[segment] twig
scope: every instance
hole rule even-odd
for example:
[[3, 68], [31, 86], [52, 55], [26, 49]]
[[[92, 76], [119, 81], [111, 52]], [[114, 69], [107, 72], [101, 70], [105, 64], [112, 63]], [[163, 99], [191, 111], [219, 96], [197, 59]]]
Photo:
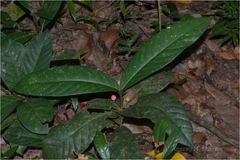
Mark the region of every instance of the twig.
[[191, 112], [187, 111], [186, 111], [190, 119], [194, 122], [203, 127], [207, 129], [217, 136], [222, 140], [238, 148], [239, 148], [239, 143], [238, 141], [233, 139], [219, 131], [217, 128], [207, 122], [192, 114]]
[[161, 13], [162, 13], [160, 4], [160, 0], [158, 0], [158, 7], [159, 21], [159, 31], [161, 31]]

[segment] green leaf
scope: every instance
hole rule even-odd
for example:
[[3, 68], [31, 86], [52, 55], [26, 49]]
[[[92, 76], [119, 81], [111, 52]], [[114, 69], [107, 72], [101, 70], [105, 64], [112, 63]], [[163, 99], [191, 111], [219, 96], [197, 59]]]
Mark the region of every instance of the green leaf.
[[77, 111], [79, 103], [78, 100], [78, 98], [71, 98], [71, 103], [74, 110], [75, 111]]
[[139, 145], [136, 140], [134, 136], [131, 131], [127, 128], [123, 126], [122, 127], [118, 127], [113, 133], [109, 146], [110, 151], [110, 155], [111, 159], [141, 159], [141, 155]]
[[151, 39], [137, 52], [128, 65], [123, 74], [120, 83], [120, 89], [125, 90], [140, 81], [144, 78], [162, 68], [165, 66], [178, 56], [181, 52], [192, 44], [200, 37], [207, 27], [211, 19], [212, 18], [198, 18], [179, 22], [179, 23], [174, 25], [167, 29], [163, 30], [157, 34]]
[[182, 127], [183, 136], [180, 142], [182, 144], [191, 147], [189, 148], [193, 148], [193, 131], [191, 123], [187, 115], [183, 106], [179, 100], [170, 93], [166, 92], [162, 92], [164, 93], [152, 94], [144, 96], [143, 96], [139, 98], [137, 103], [129, 108], [125, 110], [123, 110], [120, 114], [124, 115], [123, 116], [139, 118], [147, 118], [151, 120], [154, 124], [160, 120], [166, 120], [168, 124], [167, 133], [170, 134], [173, 130], [179, 126], [183, 126]]
[[29, 4], [30, 3], [25, 0], [20, 0], [22, 1], [17, 1], [17, 2], [29, 11], [32, 12], [32, 6]]
[[1, 158], [6, 159], [10, 159], [15, 153], [18, 148], [18, 146], [13, 146], [15, 147], [12, 147], [5, 152], [1, 157]]
[[23, 98], [16, 96], [1, 96], [1, 122], [11, 113], [12, 113], [12, 112], [17, 106], [23, 102]]
[[66, 96], [84, 94], [88, 93], [105, 92], [114, 92], [118, 91], [118, 84], [113, 78], [106, 74], [100, 71], [84, 66], [59, 66], [61, 67], [56, 67], [45, 70], [38, 72], [32, 73], [27, 75], [18, 83], [14, 89], [15, 91], [23, 94], [39, 96]]
[[80, 59], [80, 57], [81, 53], [79, 51], [72, 49], [65, 49], [67, 50], [63, 50], [54, 54], [52, 57], [52, 59], [53, 61], [62, 60], [79, 59]]
[[10, 3], [7, 7], [3, 8], [2, 11], [7, 12], [13, 21], [16, 21], [24, 15], [25, 13], [21, 8], [14, 3]]
[[42, 141], [45, 137], [44, 135], [40, 135], [32, 133], [27, 130], [19, 123], [19, 124], [12, 127], [11, 127], [4, 132], [3, 136], [8, 142], [24, 146], [42, 146]]
[[5, 119], [1, 122], [1, 131], [5, 130], [7, 127], [12, 126], [18, 123], [19, 123], [18, 118], [16, 113], [13, 113], [11, 114]]
[[87, 112], [80, 112], [79, 114], [75, 116], [70, 120], [63, 124], [57, 126], [51, 129], [49, 133], [43, 141], [43, 157], [46, 159], [54, 159], [74, 157], [74, 155], [73, 151], [74, 149], [77, 153], [81, 153], [86, 150], [92, 141], [96, 132], [102, 130], [104, 127], [106, 119], [109, 115], [111, 113], [94, 113], [90, 114]]
[[17, 32], [9, 34], [3, 37], [6, 38], [7, 38], [19, 43], [23, 44], [30, 40], [33, 36], [35, 34], [32, 32]]
[[75, 22], [76, 20], [76, 13], [74, 5], [74, 2], [71, 0], [69, 0], [68, 3], [68, 8], [72, 17], [74, 20]]
[[90, 1], [88, 0], [78, 0], [79, 2], [87, 6], [88, 7], [93, 11], [93, 7]]
[[179, 127], [178, 127], [171, 133], [166, 141], [166, 143], [164, 145], [163, 153], [162, 157], [163, 159], [165, 158], [172, 153], [180, 140], [182, 136], [182, 133], [180, 125]]
[[1, 77], [6, 86], [11, 90], [22, 78], [24, 75], [22, 71], [21, 70], [21, 66], [24, 62], [24, 55], [26, 51], [25, 47], [19, 43], [13, 41], [8, 39], [3, 38], [1, 42]]
[[16, 152], [18, 154], [22, 156], [23, 156], [23, 155], [25, 152], [27, 148], [27, 146], [16, 145], [18, 146], [18, 148]]
[[132, 87], [139, 92], [138, 95], [141, 96], [153, 93], [157, 93], [164, 89], [168, 84], [173, 83], [175, 82], [174, 78], [170, 76], [165, 72], [159, 72], [161, 73], [157, 73], [143, 80], [139, 83]]
[[165, 120], [161, 120], [159, 121], [154, 125], [153, 134], [154, 138], [157, 143], [160, 142], [165, 142], [165, 137], [167, 126], [168, 125], [166, 121]]
[[98, 131], [97, 131], [94, 137], [94, 144], [96, 149], [98, 153], [102, 159], [110, 159], [110, 155], [109, 148], [104, 135], [102, 132]]
[[49, 68], [52, 55], [52, 46], [50, 34], [48, 30], [47, 30], [44, 32], [31, 42], [26, 53], [25, 54], [24, 59], [24, 63], [22, 64], [22, 68], [21, 68], [25, 74], [32, 73], [30, 72], [38, 71]]
[[28, 99], [28, 100], [20, 105], [17, 109], [17, 111], [18, 117], [23, 126], [30, 131], [34, 133], [41, 134], [47, 134], [49, 130], [48, 124], [45, 122], [51, 122], [53, 118], [54, 112], [52, 104], [48, 100], [44, 99]]
[[4, 12], [5, 11], [0, 11], [1, 18], [1, 22], [4, 28], [14, 28], [17, 24], [18, 23], [14, 23], [16, 22], [12, 20], [8, 13]]
[[89, 103], [88, 109], [94, 109], [107, 110], [111, 110], [112, 108], [119, 109], [121, 108], [115, 104], [117, 103], [115, 103], [109, 99], [92, 99], [94, 100], [90, 100]]
[[129, 48], [131, 46], [136, 42], [140, 35], [140, 33], [138, 33], [134, 35], [130, 41]]
[[57, 13], [62, 3], [62, 1], [44, 1], [43, 5], [43, 9], [38, 10], [35, 14], [41, 17], [40, 22], [40, 23], [42, 30], [43, 30], [48, 23], [52, 20], [53, 20], [53, 19]]

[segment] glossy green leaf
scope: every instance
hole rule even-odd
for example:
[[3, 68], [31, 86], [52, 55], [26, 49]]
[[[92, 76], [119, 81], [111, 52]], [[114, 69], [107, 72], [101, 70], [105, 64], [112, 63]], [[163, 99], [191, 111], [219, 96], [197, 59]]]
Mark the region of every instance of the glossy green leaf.
[[120, 84], [120, 89], [125, 90], [143, 79], [153, 73], [165, 66], [178, 56], [181, 52], [192, 44], [200, 37], [207, 27], [211, 19], [209, 18], [198, 18], [196, 19], [192, 19], [180, 22], [162, 31], [157, 34], [144, 45], [135, 55], [131, 60], [124, 72], [121, 79]]
[[22, 71], [26, 74], [36, 71], [38, 71], [49, 68], [52, 55], [52, 46], [50, 34], [48, 30], [47, 30], [44, 32], [31, 42], [31, 43], [28, 47], [23, 60], [25, 61], [23, 62], [21, 67]]
[[13, 41], [8, 39], [2, 38], [1, 45], [1, 77], [6, 86], [11, 90], [17, 83], [18, 82], [22, 79], [24, 75], [21, 69], [21, 66], [24, 62], [24, 57], [26, 50], [24, 46], [19, 43]]
[[63, 124], [57, 126], [51, 129], [49, 133], [43, 141], [43, 155], [44, 159], [63, 159], [71, 157], [74, 157], [73, 149], [74, 150], [78, 153], [81, 153], [86, 150], [92, 141], [96, 132], [101, 130], [104, 128], [105, 122], [110, 113], [93, 113], [89, 114], [88, 112], [81, 112], [70, 120]]
[[17, 1], [17, 2], [29, 11], [31, 12], [32, 11], [32, 7], [29, 2], [25, 0], [20, 0], [22, 1]]
[[40, 135], [32, 133], [27, 130], [19, 123], [19, 124], [9, 128], [4, 132], [3, 136], [8, 142], [24, 146], [42, 146], [42, 141], [45, 136], [46, 135]]
[[79, 2], [87, 6], [88, 7], [93, 11], [93, 7], [90, 1], [88, 0], [78, 0]]
[[127, 128], [123, 126], [122, 127], [118, 127], [113, 133], [109, 146], [110, 152], [110, 158], [113, 159], [141, 159], [141, 155], [139, 145], [137, 142], [137, 141], [131, 131]]
[[165, 158], [172, 153], [179, 142], [182, 136], [182, 133], [180, 125], [179, 127], [178, 127], [173, 131], [172, 132], [169, 136], [164, 145], [163, 153], [162, 158]]
[[89, 104], [88, 109], [94, 109], [107, 110], [111, 110], [113, 108], [120, 109], [120, 107], [115, 104], [117, 103], [114, 103], [114, 102], [110, 100], [110, 98], [108, 99], [94, 99], [89, 101]]
[[161, 72], [150, 76], [143, 80], [139, 83], [133, 86], [133, 87], [137, 92], [138, 90], [138, 96], [146, 95], [149, 94], [153, 93], [157, 93], [164, 89], [165, 87], [171, 83], [174, 83], [174, 78], [170, 76], [165, 72]]
[[165, 137], [167, 126], [168, 125], [166, 121], [165, 120], [161, 120], [157, 122], [154, 126], [153, 130], [153, 134], [154, 138], [157, 143], [160, 142], [165, 142]]
[[72, 17], [74, 20], [75, 22], [76, 20], [76, 13], [74, 5], [74, 2], [71, 0], [70, 0], [66, 3], [68, 3], [68, 8]]
[[14, 33], [8, 34], [3, 37], [6, 38], [7, 38], [19, 43], [23, 44], [30, 40], [33, 36], [35, 34], [32, 32], [16, 32]]
[[102, 159], [110, 159], [110, 154], [108, 145], [106, 141], [106, 139], [103, 133], [99, 131], [97, 131], [94, 137], [94, 144], [96, 149], [98, 153]]
[[188, 117], [184, 108], [180, 101], [170, 93], [166, 92], [162, 92], [164, 93], [152, 94], [144, 96], [143, 96], [139, 98], [137, 103], [129, 108], [125, 110], [123, 110], [120, 114], [124, 115], [123, 116], [139, 118], [147, 118], [151, 120], [154, 124], [160, 120], [166, 120], [168, 124], [167, 133], [170, 134], [173, 130], [179, 126], [183, 126], [182, 127], [183, 136], [180, 142], [182, 144], [187, 146], [191, 148], [193, 148], [193, 131], [192, 127], [191, 122]]
[[1, 122], [15, 109], [18, 105], [22, 103], [24, 99], [20, 97], [16, 96], [1, 96]]
[[66, 96], [84, 94], [88, 93], [101, 92], [105, 92], [109, 91], [110, 92], [118, 91], [118, 84], [113, 78], [106, 74], [100, 71], [84, 66], [59, 66], [61, 67], [56, 67], [26, 75], [16, 86], [14, 89], [15, 91], [23, 94], [39, 96]]
[[18, 117], [23, 126], [30, 131], [34, 133], [41, 134], [47, 134], [49, 130], [48, 124], [45, 122], [51, 122], [53, 118], [54, 114], [52, 103], [45, 99], [28, 99], [28, 100], [20, 105], [17, 109], [17, 111]]

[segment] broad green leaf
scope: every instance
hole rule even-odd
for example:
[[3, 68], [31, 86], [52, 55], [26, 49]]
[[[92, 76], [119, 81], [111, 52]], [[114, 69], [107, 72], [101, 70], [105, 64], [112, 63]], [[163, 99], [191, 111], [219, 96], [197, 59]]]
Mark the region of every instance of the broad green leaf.
[[94, 109], [107, 110], [111, 110], [112, 108], [119, 109], [121, 108], [115, 104], [117, 103], [115, 103], [109, 99], [92, 99], [94, 100], [90, 100], [89, 103], [88, 109]]
[[84, 94], [88, 93], [101, 92], [114, 92], [118, 91], [118, 84], [113, 78], [106, 74], [100, 71], [84, 66], [60, 66], [37, 72], [35, 72], [27, 75], [18, 83], [14, 89], [15, 91], [23, 94], [39, 96], [66, 96]]
[[50, 21], [53, 20], [53, 19], [56, 15], [62, 3], [62, 1], [44, 1], [43, 5], [43, 9], [38, 10], [35, 14], [41, 17], [40, 21], [41, 29], [42, 27], [42, 31]]
[[21, 44], [8, 39], [2, 38], [1, 45], [1, 77], [6, 86], [11, 90], [17, 83], [18, 82], [22, 79], [24, 75], [22, 71], [21, 70], [21, 66], [24, 62], [24, 60], [23, 58], [26, 51], [26, 48], [22, 45]]
[[27, 130], [19, 123], [19, 124], [9, 128], [4, 132], [3, 136], [8, 142], [24, 146], [42, 146], [42, 141], [44, 137], [45, 139], [45, 135], [40, 135], [32, 133]]
[[5, 119], [1, 122], [1, 131], [2, 131], [7, 128], [7, 127], [12, 126], [18, 123], [19, 123], [18, 118], [16, 113], [13, 113], [11, 114]]
[[106, 141], [106, 139], [103, 133], [99, 131], [97, 131], [94, 137], [94, 144], [96, 149], [98, 153], [102, 159], [110, 159], [110, 154], [108, 145]]
[[16, 21], [24, 15], [25, 13], [21, 8], [14, 3], [11, 3], [6, 7], [1, 10], [3, 11], [9, 14], [9, 15], [13, 21]]
[[179, 100], [170, 93], [166, 92], [162, 92], [164, 93], [152, 94], [144, 96], [143, 96], [139, 98], [137, 103], [129, 108], [125, 110], [123, 110], [120, 114], [124, 115], [123, 116], [139, 118], [147, 118], [151, 120], [154, 124], [160, 120], [166, 120], [168, 124], [167, 133], [170, 134], [173, 130], [179, 126], [183, 127], [182, 128], [183, 135], [181, 141], [180, 139], [180, 143], [187, 146], [191, 148], [193, 148], [193, 131], [191, 123], [187, 115], [183, 106]]
[[141, 96], [153, 93], [157, 93], [164, 89], [168, 84], [173, 83], [175, 82], [174, 78], [170, 76], [165, 72], [159, 72], [161, 73], [157, 73], [143, 80], [139, 83], [133, 86], [133, 88], [139, 92], [138, 95]]
[[25, 74], [32, 73], [30, 72], [38, 71], [49, 68], [52, 55], [52, 46], [50, 34], [48, 30], [47, 30], [44, 32], [31, 42], [31, 43], [28, 47], [24, 57], [24, 63], [22, 64], [22, 68], [21, 68]]
[[23, 103], [17, 108], [17, 112], [19, 120], [25, 128], [34, 133], [41, 134], [47, 134], [49, 130], [49, 128], [47, 122], [51, 122], [53, 118], [54, 112], [52, 104], [48, 100], [44, 99], [28, 99], [27, 101]]
[[49, 133], [43, 141], [43, 157], [46, 159], [59, 159], [59, 158], [63, 159], [71, 157], [75, 157], [73, 151], [74, 149], [77, 153], [81, 153], [86, 150], [92, 141], [96, 132], [101, 130], [104, 128], [105, 122], [110, 113], [94, 113], [90, 114], [87, 112], [81, 112], [70, 120], [63, 124], [57, 126], [51, 129], [50, 129]]
[[3, 28], [13, 28], [18, 24], [16, 22], [12, 20], [8, 13], [4, 12], [5, 11], [0, 11], [1, 19], [0, 18], [1, 22], [2, 26], [3, 24]]
[[76, 13], [74, 5], [74, 2], [71, 0], [69, 0], [68, 3], [68, 8], [74, 21], [76, 21]]
[[166, 121], [165, 120], [161, 120], [159, 121], [154, 125], [153, 134], [154, 138], [157, 143], [160, 142], [165, 142], [165, 137], [167, 126], [168, 125]]
[[141, 155], [139, 145], [137, 142], [137, 141], [131, 131], [127, 128], [123, 126], [122, 127], [118, 127], [113, 133], [109, 146], [110, 152], [110, 158], [113, 159], [141, 159]]
[[3, 37], [6, 38], [7, 38], [19, 43], [23, 44], [30, 40], [33, 36], [35, 34], [32, 32], [16, 32], [14, 33], [8, 34]]
[[178, 56], [181, 52], [192, 44], [200, 37], [207, 27], [211, 19], [209, 18], [199, 18], [195, 19], [192, 19], [180, 22], [162, 31], [157, 34], [151, 39], [137, 52], [128, 65], [123, 74], [120, 83], [120, 89], [125, 90], [143, 79], [153, 73], [165, 66]]
[[171, 133], [166, 141], [166, 143], [164, 145], [163, 153], [162, 158], [165, 158], [172, 153], [180, 140], [182, 136], [182, 133], [180, 125], [179, 127], [178, 127]]
[[31, 12], [32, 11], [32, 7], [29, 2], [25, 0], [20, 0], [22, 1], [17, 1], [17, 3], [18, 3], [28, 10], [29, 11]]
[[1, 111], [1, 122], [15, 109], [18, 105], [22, 103], [24, 99], [20, 97], [16, 96], [1, 96], [1, 107], [0, 105]]

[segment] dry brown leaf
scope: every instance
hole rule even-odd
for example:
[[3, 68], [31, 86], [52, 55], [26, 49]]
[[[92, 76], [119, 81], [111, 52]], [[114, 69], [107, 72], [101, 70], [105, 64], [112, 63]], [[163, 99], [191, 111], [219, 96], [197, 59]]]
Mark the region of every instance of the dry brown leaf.
[[188, 60], [188, 67], [192, 70], [189, 72], [193, 72], [196, 76], [200, 76], [204, 74], [206, 70], [206, 63], [201, 61], [202, 60], [196, 59], [192, 59]]
[[152, 129], [148, 126], [141, 125], [140, 127], [140, 125], [136, 125], [127, 123], [123, 123], [123, 126], [127, 127], [133, 134], [149, 133], [152, 133]]
[[105, 32], [102, 32], [100, 35], [99, 42], [101, 46], [103, 49], [103, 51], [107, 53], [108, 52], [109, 52], [113, 45], [115, 43], [119, 36], [119, 32], [117, 28], [107, 28], [109, 29]]
[[234, 48], [234, 52], [233, 53], [236, 59], [240, 60], [240, 47], [238, 46]]
[[123, 109], [124, 108], [129, 108], [130, 106], [135, 104], [138, 100], [138, 92], [134, 89], [132, 88], [128, 90], [127, 94], [124, 95]]
[[214, 56], [215, 54], [215, 56], [223, 58], [229, 60], [235, 59], [235, 58], [231, 52], [223, 51], [219, 51], [221, 52], [215, 52]]
[[[74, 153], [79, 157], [73, 160], [76, 160], [88, 160], [88, 156], [86, 156], [83, 154], [77, 153], [74, 149]], [[72, 160], [71, 158], [66, 159], [68, 160]]]
[[203, 132], [194, 132], [194, 139], [193, 137], [194, 141], [193, 139], [194, 143], [205, 143], [205, 142], [207, 139], [206, 133], [205, 135]]
[[220, 50], [219, 46], [213, 41], [212, 40], [208, 40], [204, 42], [212, 52], [215, 52]]

